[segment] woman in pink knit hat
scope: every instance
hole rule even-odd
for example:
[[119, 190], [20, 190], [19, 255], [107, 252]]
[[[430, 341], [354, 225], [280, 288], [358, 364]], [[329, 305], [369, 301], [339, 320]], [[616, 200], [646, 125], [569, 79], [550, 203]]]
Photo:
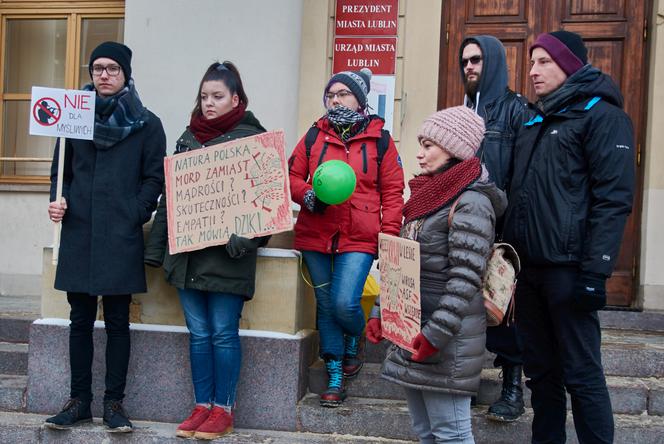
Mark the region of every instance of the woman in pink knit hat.
[[[392, 345], [383, 364], [381, 376], [404, 387], [414, 430], [422, 443], [472, 443], [470, 399], [478, 391], [484, 358], [486, 315], [480, 287], [494, 238], [496, 218], [502, 214], [507, 204], [505, 194], [489, 181], [487, 171], [476, 156], [485, 131], [483, 119], [468, 108], [460, 106], [439, 111], [425, 120], [418, 134], [420, 147], [416, 156], [421, 172], [409, 181], [411, 196], [404, 208], [404, 225], [401, 231], [401, 237], [419, 241], [420, 247], [421, 331], [412, 343], [413, 353]], [[367, 325], [367, 338], [376, 344], [382, 339], [379, 305], [375, 305]]]

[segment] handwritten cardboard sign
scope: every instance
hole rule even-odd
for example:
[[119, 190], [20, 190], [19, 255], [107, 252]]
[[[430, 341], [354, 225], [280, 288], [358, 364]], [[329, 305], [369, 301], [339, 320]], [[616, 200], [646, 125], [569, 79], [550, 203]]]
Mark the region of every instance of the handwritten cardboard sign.
[[71, 90], [33, 86], [31, 98], [29, 134], [35, 135], [61, 137], [76, 139], [92, 140], [94, 135], [95, 103], [95, 91]]
[[165, 157], [165, 163], [169, 250], [172, 254], [226, 244], [232, 233], [249, 238], [291, 230], [293, 225], [284, 137], [283, 131], [274, 131]]
[[401, 348], [414, 352], [411, 344], [416, 335], [421, 331], [420, 277], [420, 255], [418, 242], [386, 234], [379, 233], [379, 253], [381, 288], [380, 292], [381, 322], [383, 336]]

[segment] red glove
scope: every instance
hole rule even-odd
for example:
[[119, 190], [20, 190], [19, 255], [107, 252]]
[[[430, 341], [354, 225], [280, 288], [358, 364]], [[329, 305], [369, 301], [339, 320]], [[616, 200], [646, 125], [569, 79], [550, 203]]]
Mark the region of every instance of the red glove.
[[425, 336], [420, 332], [413, 340], [411, 345], [416, 351], [411, 358], [413, 361], [422, 362], [427, 358], [438, 352], [438, 349], [433, 346]]
[[382, 334], [381, 322], [380, 318], [371, 318], [367, 321], [366, 330], [366, 336], [369, 341], [377, 345], [383, 339]]

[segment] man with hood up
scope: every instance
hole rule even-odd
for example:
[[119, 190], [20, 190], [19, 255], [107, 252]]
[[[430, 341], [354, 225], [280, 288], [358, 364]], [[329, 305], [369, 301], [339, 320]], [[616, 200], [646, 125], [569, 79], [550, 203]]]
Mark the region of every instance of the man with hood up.
[[634, 136], [631, 120], [623, 110], [623, 97], [610, 77], [588, 63], [587, 50], [580, 36], [565, 30], [540, 35], [530, 48], [531, 66], [530, 75], [538, 100], [532, 108], [538, 112], [519, 134], [516, 144], [513, 175], [509, 190], [509, 204], [504, 220], [503, 238], [515, 247], [521, 258], [522, 267], [515, 295], [518, 332], [524, 346], [524, 368], [533, 406], [532, 443], [566, 443], [566, 390], [570, 395], [577, 440], [582, 443], [612, 443], [614, 435], [612, 410], [601, 361], [601, 332], [597, 311], [606, 305], [605, 281], [612, 273], [619, 251], [624, 228], [632, 206], [635, 176], [634, 165]]
[[[467, 37], [462, 43], [459, 52], [461, 74], [465, 89], [464, 104], [472, 109], [484, 119], [486, 128], [485, 137], [477, 154], [488, 169], [490, 178], [501, 190], [507, 190], [510, 179], [515, 139], [517, 133], [529, 119], [531, 114], [527, 107], [527, 102], [522, 96], [508, 89], [508, 74], [505, 48], [497, 38], [487, 35]], [[502, 368], [503, 383], [500, 398], [489, 407], [487, 417], [496, 421], [507, 422], [515, 421], [524, 411], [523, 395], [521, 386], [522, 364], [522, 347], [518, 340], [514, 323], [506, 317], [501, 325], [487, 328], [487, 349], [497, 355], [493, 365]], [[496, 229], [497, 238], [501, 237], [501, 221], [499, 220]]]

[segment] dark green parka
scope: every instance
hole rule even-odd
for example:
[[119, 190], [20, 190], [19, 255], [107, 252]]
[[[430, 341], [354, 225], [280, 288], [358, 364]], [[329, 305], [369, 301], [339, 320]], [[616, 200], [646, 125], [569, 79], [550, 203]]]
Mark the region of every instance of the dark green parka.
[[[145, 252], [145, 263], [152, 266], [163, 265], [167, 282], [179, 289], [189, 288], [206, 291], [223, 292], [242, 295], [248, 300], [252, 298], [255, 290], [255, 283], [257, 248], [266, 244], [269, 237], [259, 237], [252, 239], [253, 248], [249, 249], [246, 254], [238, 258], [230, 258], [225, 245], [209, 247], [199, 250], [172, 255], [168, 253], [167, 216], [166, 200], [162, 196], [155, 216]], [[224, 134], [207, 142], [205, 146], [210, 146], [236, 139], [255, 135], [266, 131], [250, 111], [247, 111], [243, 119], [236, 127]], [[202, 147], [187, 127], [176, 143], [176, 153], [197, 149]]]

